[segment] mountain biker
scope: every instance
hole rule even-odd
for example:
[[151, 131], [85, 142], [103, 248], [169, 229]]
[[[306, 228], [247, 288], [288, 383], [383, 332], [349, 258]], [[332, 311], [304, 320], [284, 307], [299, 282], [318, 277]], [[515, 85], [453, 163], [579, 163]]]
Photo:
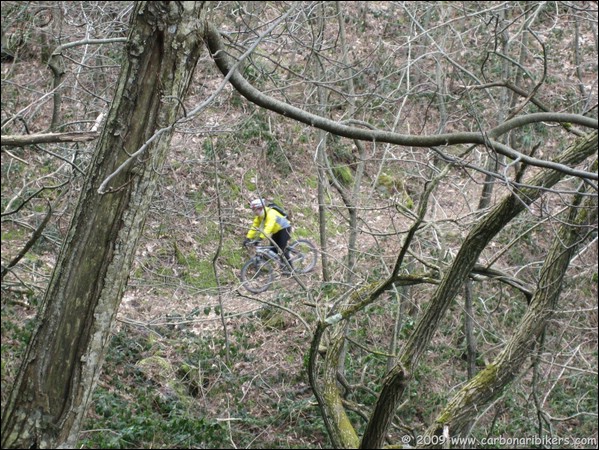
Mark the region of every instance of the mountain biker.
[[258, 237], [261, 239], [270, 238], [276, 245], [272, 248], [279, 253], [282, 251], [285, 259], [281, 258], [286, 268], [292, 267], [287, 246], [290, 239], [291, 225], [290, 221], [282, 214], [274, 208], [267, 206], [265, 199], [259, 198], [251, 201], [250, 206], [255, 216], [253, 223], [248, 232], [243, 244], [247, 246], [250, 242]]

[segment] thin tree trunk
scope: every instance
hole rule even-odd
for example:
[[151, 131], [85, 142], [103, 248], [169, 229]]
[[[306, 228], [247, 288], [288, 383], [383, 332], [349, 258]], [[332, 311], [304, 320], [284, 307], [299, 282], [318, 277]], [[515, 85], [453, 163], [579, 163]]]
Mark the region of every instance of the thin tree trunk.
[[[318, 134], [319, 135], [317, 154], [318, 178], [318, 199], [319, 221], [319, 230], [321, 253], [322, 275], [324, 284], [331, 280], [330, 272], [330, 265], [328, 255], [328, 243], [327, 236], [325, 199], [326, 185], [328, 179], [325, 167], [326, 161], [327, 132], [319, 129]], [[319, 87], [319, 93], [323, 89]]]
[[32, 336], [8, 402], [2, 415], [2, 448], [55, 448], [74, 447], [92, 393], [100, 373], [114, 318], [124, 292], [137, 245], [172, 134], [172, 127], [149, 145], [147, 149], [112, 180], [106, 194], [98, 194], [99, 185], [149, 140], [158, 128], [175, 122], [202, 48], [204, 2], [138, 2], [132, 14], [132, 26], [127, 47], [127, 53], [107, 123], [97, 147], [66, 240], [38, 315], [37, 327]]
[[466, 358], [468, 379], [473, 378], [476, 374], [477, 343], [473, 333], [474, 325], [472, 295], [472, 280], [467, 279], [464, 284], [464, 297], [465, 302], [464, 311], [464, 332], [466, 340]]

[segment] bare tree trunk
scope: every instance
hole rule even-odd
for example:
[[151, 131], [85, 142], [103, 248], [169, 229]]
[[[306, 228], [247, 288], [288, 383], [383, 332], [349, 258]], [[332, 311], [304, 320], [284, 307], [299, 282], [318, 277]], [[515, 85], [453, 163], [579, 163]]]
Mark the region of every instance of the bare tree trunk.
[[61, 121], [62, 88], [62, 83], [65, 77], [66, 71], [62, 55], [51, 55], [47, 65], [53, 73], [53, 88], [54, 92], [53, 97], [53, 110], [50, 128], [53, 132], [57, 130]]
[[[138, 241], [172, 135], [172, 127], [149, 145], [145, 152], [130, 162], [130, 155], [142, 147], [159, 128], [175, 122], [202, 48], [204, 2], [138, 2], [134, 11], [125, 60], [107, 123], [97, 147], [63, 248], [39, 313], [37, 327], [32, 336], [9, 400], [2, 415], [2, 448], [55, 448], [74, 447], [88, 403], [100, 373], [113, 322], [125, 288]], [[106, 194], [100, 195], [97, 190], [104, 180], [127, 161], [132, 163], [112, 179]]]
[[[328, 247], [325, 200], [326, 188], [328, 184], [328, 179], [326, 167], [327, 160], [326, 156], [327, 150], [328, 133], [323, 130], [318, 130], [317, 162], [318, 180], [318, 198], [319, 220], [319, 231], [321, 252], [322, 274], [324, 282], [329, 282], [331, 278]], [[329, 102], [327, 93], [325, 89], [322, 85], [317, 85], [318, 109], [317, 113], [324, 117], [329, 116], [328, 106]], [[325, 79], [325, 72], [322, 67], [320, 55], [316, 52], [314, 71], [318, 79]], [[322, 16], [315, 21], [316, 30], [320, 30], [323, 27]], [[320, 46], [321, 41], [317, 41]]]
[[465, 303], [464, 310], [464, 331], [466, 342], [466, 357], [468, 380], [474, 377], [476, 373], [477, 343], [474, 334], [474, 322], [473, 313], [474, 315], [472, 300], [472, 280], [466, 280], [464, 284], [464, 299]]
[[[318, 173], [318, 199], [319, 221], [319, 230], [321, 253], [322, 272], [323, 282], [329, 282], [331, 278], [330, 271], [330, 266], [328, 254], [328, 243], [326, 231], [326, 220], [325, 195], [326, 183], [328, 179], [327, 174], [325, 169], [326, 159], [327, 132], [319, 129], [318, 134], [319, 138], [318, 143], [317, 157]], [[323, 89], [319, 86], [319, 92]]]

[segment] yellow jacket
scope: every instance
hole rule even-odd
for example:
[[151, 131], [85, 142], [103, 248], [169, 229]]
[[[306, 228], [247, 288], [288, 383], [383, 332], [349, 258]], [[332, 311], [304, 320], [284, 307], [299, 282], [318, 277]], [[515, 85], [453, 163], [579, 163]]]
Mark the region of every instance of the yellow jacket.
[[255, 217], [252, 225], [246, 236], [249, 239], [255, 239], [258, 235], [260, 239], [264, 239], [273, 235], [282, 229], [290, 227], [291, 225], [288, 219], [274, 209], [269, 207], [265, 207], [263, 215], [257, 216]]

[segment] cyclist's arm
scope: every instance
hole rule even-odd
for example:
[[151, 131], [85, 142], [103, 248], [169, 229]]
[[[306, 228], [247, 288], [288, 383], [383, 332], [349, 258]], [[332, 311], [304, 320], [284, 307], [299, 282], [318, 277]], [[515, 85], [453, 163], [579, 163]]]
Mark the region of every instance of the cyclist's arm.
[[259, 235], [261, 239], [262, 238], [264, 237], [260, 231], [260, 226], [262, 221], [261, 217], [258, 216], [254, 218], [252, 225], [249, 230], [246, 236], [249, 239], [255, 239]]

